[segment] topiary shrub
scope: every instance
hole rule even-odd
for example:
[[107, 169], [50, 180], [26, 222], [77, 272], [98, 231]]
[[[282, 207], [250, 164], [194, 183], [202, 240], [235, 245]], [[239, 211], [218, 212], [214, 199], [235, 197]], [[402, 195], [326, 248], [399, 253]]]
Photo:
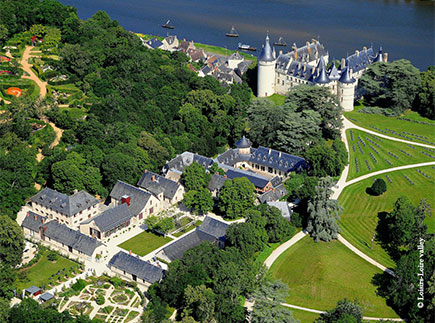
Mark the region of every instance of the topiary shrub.
[[58, 258], [58, 253], [54, 251], [50, 251], [47, 256], [47, 259], [51, 261], [56, 261]]
[[387, 188], [386, 183], [383, 179], [377, 178], [369, 189], [369, 193], [372, 195], [378, 196], [386, 192]]
[[98, 294], [96, 298], [96, 303], [99, 305], [103, 305], [105, 303], [105, 299], [103, 294]]
[[78, 279], [77, 282], [72, 285], [71, 288], [76, 291], [80, 291], [86, 287], [86, 282], [82, 279]]

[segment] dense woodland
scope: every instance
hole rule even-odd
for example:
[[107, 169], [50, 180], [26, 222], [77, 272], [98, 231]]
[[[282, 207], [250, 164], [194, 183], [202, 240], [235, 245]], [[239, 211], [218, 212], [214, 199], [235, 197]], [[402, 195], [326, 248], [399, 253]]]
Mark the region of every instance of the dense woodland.
[[[69, 314], [43, 309], [33, 301], [25, 301], [9, 313], [8, 306], [16, 273], [13, 268], [20, 262], [24, 243], [21, 230], [13, 220], [27, 198], [36, 193], [34, 182], [70, 194], [76, 189], [84, 189], [105, 199], [117, 179], [135, 184], [145, 169], [159, 172], [165, 161], [186, 150], [212, 157], [228, 148], [245, 133], [257, 145], [262, 145], [305, 157], [312, 166], [309, 172], [296, 175], [286, 182], [289, 201], [300, 200], [291, 224], [298, 227], [307, 227], [314, 239], [330, 241], [339, 231], [336, 221], [340, 208], [329, 200], [332, 178], [339, 176], [347, 161], [347, 152], [340, 139], [341, 111], [335, 98], [325, 88], [302, 86], [293, 89], [283, 105], [277, 105], [266, 99], [251, 99], [253, 93], [246, 83], [224, 87], [211, 77], [199, 78], [186, 67], [187, 57], [183, 54], [146, 49], [135, 35], [125, 30], [102, 11], [86, 21], [79, 20], [75, 9], [51, 0], [0, 0], [0, 45], [15, 34], [24, 32], [39, 24], [58, 28], [62, 34], [57, 50], [62, 60], [52, 62], [57, 70], [69, 77], [90, 99], [80, 108], [86, 111], [86, 118], [79, 118], [55, 105], [50, 100], [14, 99], [10, 105], [0, 104], [4, 111], [0, 116], [0, 213], [3, 225], [0, 231], [0, 320], [15, 322], [34, 322], [44, 318], [46, 322], [75, 321]], [[183, 176], [187, 190], [185, 203], [196, 213], [205, 213], [212, 208], [230, 218], [247, 217], [247, 223], [232, 226], [229, 230], [225, 248], [221, 250], [210, 244], [203, 244], [187, 252], [181, 260], [172, 263], [162, 284], [152, 286], [148, 293], [151, 302], [144, 319], [148, 322], [165, 320], [168, 306], [179, 308], [179, 318], [186, 322], [241, 322], [245, 319], [244, 298], [254, 294], [257, 306], [252, 322], [262, 322], [272, 313], [288, 322], [293, 322], [291, 313], [277, 304], [286, 292], [279, 283], [265, 279], [261, 266], [254, 261], [266, 244], [283, 241], [294, 233], [294, 228], [270, 207], [253, 207], [253, 188], [244, 180], [227, 181], [215, 204], [205, 187], [209, 179], [203, 169], [194, 165]], [[402, 61], [374, 64], [361, 80], [369, 113], [396, 114], [411, 106], [424, 116], [434, 119], [435, 71], [432, 67], [421, 73], [408, 62]], [[49, 130], [40, 133], [39, 141], [35, 142], [33, 124], [40, 120], [51, 121], [64, 131], [60, 145], [51, 149], [55, 134]], [[391, 292], [388, 301], [397, 308], [406, 305], [403, 315], [420, 321], [422, 313], [406, 313], [412, 301], [406, 293], [394, 298]], [[396, 255], [398, 269], [405, 266], [405, 257], [411, 257], [415, 268], [417, 256], [411, 252]], [[379, 278], [379, 284], [386, 284], [388, 291], [406, 287], [394, 285], [396, 281]], [[336, 309], [324, 316], [322, 322], [332, 322], [338, 317]], [[362, 315], [345, 301], [337, 306], [357, 313], [355, 318]], [[412, 248], [411, 241], [400, 241], [395, 248]], [[44, 157], [40, 163], [35, 160], [39, 147]], [[276, 298], [266, 298], [274, 291], [278, 293]], [[87, 317], [76, 319], [87, 323]]]

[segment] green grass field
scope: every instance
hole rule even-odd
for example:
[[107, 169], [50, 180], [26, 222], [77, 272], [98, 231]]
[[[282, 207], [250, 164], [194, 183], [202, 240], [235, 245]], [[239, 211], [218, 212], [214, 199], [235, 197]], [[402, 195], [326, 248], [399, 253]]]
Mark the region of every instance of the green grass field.
[[283, 95], [280, 95], [275, 93], [271, 96], [267, 98], [272, 101], [276, 105], [283, 105], [287, 97]]
[[143, 232], [126, 241], [119, 245], [119, 247], [127, 251], [131, 251], [139, 256], [143, 256], [160, 247], [172, 240], [167, 237], [158, 236], [152, 233], [148, 232]]
[[[356, 129], [348, 129], [346, 133], [349, 145], [350, 157], [350, 167], [347, 180], [349, 180], [375, 171], [400, 166], [425, 162], [435, 161], [435, 159], [428, 156], [435, 156], [435, 150], [427, 149], [422, 147], [409, 145], [378, 137]], [[366, 160], [369, 165], [367, 167]]]
[[280, 279], [289, 286], [289, 295], [287, 303], [319, 310], [328, 310], [334, 308], [338, 300], [346, 298], [351, 299], [358, 299], [362, 306], [364, 315], [376, 317], [397, 317], [396, 313], [387, 305], [384, 299], [375, 294], [376, 287], [371, 284], [372, 277], [381, 271], [355, 254], [338, 241], [326, 243], [322, 242], [316, 243], [308, 236], [290, 248], [279, 257], [271, 267], [270, 272], [276, 279]]
[[[345, 188], [338, 199], [339, 203], [344, 209], [340, 222], [343, 237], [353, 245], [372, 258], [386, 266], [393, 266], [393, 262], [384, 250], [374, 242], [373, 250], [370, 249], [371, 239], [375, 231], [378, 219], [377, 216], [379, 212], [387, 211], [391, 211], [397, 198], [403, 195], [407, 196], [416, 206], [421, 199], [425, 198], [432, 207], [432, 216], [426, 219], [429, 232], [435, 232], [435, 217], [434, 213], [435, 203], [434, 185], [435, 171], [432, 166], [428, 166], [392, 172], [373, 177], [351, 185]], [[366, 193], [366, 188], [372, 185], [374, 178], [380, 178], [384, 179], [387, 185], [387, 192], [379, 196], [371, 196]], [[432, 178], [428, 179], [416, 171], [417, 169], [423, 172]], [[403, 175], [406, 175], [415, 185], [410, 184]], [[391, 184], [387, 181], [386, 174], [392, 182]]]
[[17, 281], [15, 286], [19, 289], [25, 289], [33, 285], [40, 287], [44, 285], [48, 286], [50, 276], [65, 268], [68, 269], [72, 267], [78, 267], [78, 264], [66, 258], [59, 256], [55, 263], [47, 259], [48, 252], [50, 251], [46, 250], [40, 260], [36, 264], [31, 267], [24, 269], [23, 272], [26, 272], [29, 281], [23, 282]]
[[289, 309], [293, 312], [293, 317], [298, 320], [302, 323], [313, 323], [320, 315], [318, 314], [304, 311], [291, 308]]
[[[385, 134], [394, 137], [407, 140], [412, 139], [412, 141], [428, 144], [422, 140], [425, 140], [435, 144], [435, 121], [422, 117], [417, 112], [413, 112], [409, 110], [404, 113], [401, 117], [388, 117], [376, 114], [371, 114], [361, 113], [357, 111], [348, 112], [344, 112], [344, 116], [357, 125], [380, 133], [379, 129], [386, 132]], [[421, 124], [414, 122], [397, 119], [400, 118], [404, 118], [416, 121], [425, 122], [432, 125]], [[427, 138], [421, 138], [403, 133], [404, 132], [410, 133], [412, 134], [422, 136]], [[404, 138], [396, 134], [398, 133], [409, 138]], [[391, 130], [395, 131], [396, 133], [391, 132]]]

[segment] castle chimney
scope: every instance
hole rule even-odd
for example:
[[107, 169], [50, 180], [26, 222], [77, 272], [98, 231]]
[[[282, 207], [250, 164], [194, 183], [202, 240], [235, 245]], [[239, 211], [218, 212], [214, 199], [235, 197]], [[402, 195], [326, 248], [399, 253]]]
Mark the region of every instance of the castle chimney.
[[125, 204], [125, 203], [129, 206], [130, 206], [130, 202], [131, 200], [130, 196], [126, 195], [125, 195], [121, 197], [121, 204]]
[[363, 48], [364, 51], [367, 51], [367, 47], [365, 45]]
[[28, 217], [30, 213], [31, 212], [27, 212], [26, 216]]
[[129, 255], [132, 255], [132, 251], [130, 249], [129, 251]]
[[279, 50], [279, 55], [282, 55], [283, 53], [283, 51], [281, 50]]
[[155, 182], [155, 176], [153, 175], [151, 179], [152, 179], [152, 182]]
[[269, 148], [269, 156], [271, 153], [271, 148]]
[[37, 219], [37, 215], [35, 215], [34, 218], [35, 222]]
[[359, 50], [356, 50], [355, 52], [356, 56], [359, 56]]
[[345, 60], [343, 57], [341, 60], [341, 68], [342, 70], [345, 66]]
[[46, 219], [44, 218], [42, 218], [42, 223], [45, 223]]
[[383, 53], [383, 58], [385, 63], [389, 62], [388, 61], [388, 53]]
[[78, 190], [76, 189], [74, 189], [73, 193], [76, 194], [78, 193]]
[[279, 154], [279, 158], [281, 158], [281, 156], [282, 152], [280, 150]]
[[306, 72], [307, 66], [308, 65], [304, 64], [303, 71]]

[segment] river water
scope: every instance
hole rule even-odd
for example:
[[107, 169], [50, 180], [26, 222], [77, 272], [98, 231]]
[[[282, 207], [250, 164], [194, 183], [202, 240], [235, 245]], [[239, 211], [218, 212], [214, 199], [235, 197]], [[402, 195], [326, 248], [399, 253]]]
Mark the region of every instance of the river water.
[[[280, 48], [288, 51], [294, 42], [299, 47], [314, 38], [320, 40], [329, 52], [331, 58], [339, 59], [365, 46], [373, 46], [376, 51], [381, 44], [385, 52], [389, 52], [389, 59], [407, 58], [420, 69], [425, 69], [430, 65], [435, 65], [434, 49], [435, 45], [434, 25], [435, 15], [435, 1], [372, 0], [205, 0], [59, 0], [63, 3], [76, 7], [80, 18], [87, 19], [99, 10], [103, 10], [128, 30], [144, 33], [165, 36], [169, 30], [160, 27], [168, 18], [176, 28], [168, 32], [183, 38], [236, 50], [238, 41], [261, 49], [267, 30], [273, 42], [281, 35], [290, 47]], [[226, 38], [225, 33], [230, 31], [233, 24], [240, 35], [240, 38]]]

